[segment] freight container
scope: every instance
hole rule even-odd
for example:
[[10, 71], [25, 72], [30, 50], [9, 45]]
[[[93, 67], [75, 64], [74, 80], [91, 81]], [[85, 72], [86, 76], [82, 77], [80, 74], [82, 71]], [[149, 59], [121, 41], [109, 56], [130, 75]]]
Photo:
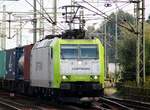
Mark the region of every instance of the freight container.
[[23, 53], [23, 47], [17, 47], [17, 48], [6, 50], [6, 79], [11, 80], [15, 80], [16, 79], [20, 80], [18, 79], [23, 79], [23, 73], [19, 65], [20, 58], [22, 57]]
[[10, 50], [6, 50], [6, 79], [14, 80], [15, 78], [15, 56], [16, 52], [15, 54], [15, 49], [8, 49]]
[[0, 51], [0, 79], [3, 79], [5, 77], [6, 69], [6, 65], [5, 67], [6, 61], [6, 57], [5, 59], [6, 55], [6, 52], [4, 51]]
[[23, 68], [19, 66], [19, 63], [23, 63], [24, 47], [18, 47], [15, 49], [16, 53], [15, 65], [16, 69], [15, 67], [16, 71], [16, 75], [15, 79], [19, 79], [22, 80], [23, 78]]
[[24, 57], [23, 70], [24, 80], [28, 81], [30, 78], [30, 58], [31, 50], [33, 46], [32, 44], [30, 45], [28, 45], [24, 47]]

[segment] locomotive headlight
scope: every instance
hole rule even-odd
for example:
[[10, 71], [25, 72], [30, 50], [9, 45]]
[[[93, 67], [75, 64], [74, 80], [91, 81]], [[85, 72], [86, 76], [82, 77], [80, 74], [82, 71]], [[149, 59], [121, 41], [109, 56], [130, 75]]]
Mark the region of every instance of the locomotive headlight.
[[99, 76], [97, 75], [92, 75], [91, 78], [93, 80], [98, 80]]
[[97, 80], [98, 78], [98, 76], [94, 76], [94, 79]]
[[78, 61], [78, 64], [81, 65], [83, 63], [80, 61]]
[[68, 75], [63, 75], [60, 77], [64, 80], [70, 79], [70, 76]]
[[68, 78], [64, 75], [63, 74], [62, 79], [66, 79]]

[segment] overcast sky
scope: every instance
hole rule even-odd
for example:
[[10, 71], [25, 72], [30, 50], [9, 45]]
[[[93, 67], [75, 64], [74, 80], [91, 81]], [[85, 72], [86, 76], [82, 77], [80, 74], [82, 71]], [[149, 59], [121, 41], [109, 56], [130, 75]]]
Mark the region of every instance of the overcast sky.
[[[133, 6], [135, 5], [123, 2], [122, 3], [118, 2], [117, 4], [113, 3], [114, 0], [87, 0], [85, 1], [92, 2], [91, 4], [96, 7], [100, 10], [104, 12], [108, 15], [111, 13], [116, 11], [116, 7], [117, 5], [117, 9], [121, 9], [132, 14], [134, 13]], [[6, 9], [7, 11], [16, 12], [30, 12], [34, 9], [24, 0], [16, 1], [15, 2], [9, 1], [10, 2], [3, 0], [5, 1], [0, 0], [0, 11], [2, 11], [2, 6], [5, 5], [6, 5]], [[32, 24], [30, 21], [26, 23], [26, 26], [25, 24], [22, 34], [23, 32], [23, 45], [27, 44], [32, 43]], [[94, 17], [93, 13], [86, 10], [85, 13], [85, 14], [87, 18], [88, 19], [86, 23], [86, 26], [94, 25], [98, 27], [101, 22], [102, 20], [103, 22], [103, 17], [98, 16], [100, 15], [95, 15]], [[60, 7], [64, 5], [70, 5], [71, 1], [70, 3], [71, 0], [57, 0], [57, 4], [58, 12], [62, 12], [62, 10]], [[53, 0], [44, 0], [44, 6], [47, 10], [47, 12], [52, 12], [53, 4]], [[145, 0], [145, 8], [146, 6], [145, 13], [145, 17], [147, 20], [147, 18], [150, 13], [150, 0]], [[11, 48], [16, 46], [16, 38], [14, 37], [13, 39], [9, 40], [7, 40], [7, 48]], [[59, 26], [63, 27], [61, 28], [66, 28], [67, 26], [61, 21], [63, 21], [62, 17], [60, 13], [57, 14], [59, 14], [58, 16]], [[75, 0], [77, 1], [82, 5], [87, 7], [92, 10], [94, 10], [94, 9], [85, 3], [81, 2], [83, 0]], [[49, 23], [45, 23], [45, 28], [46, 26], [47, 31], [46, 31], [44, 31], [48, 34], [50, 31], [47, 30], [50, 30], [51, 29], [51, 25]], [[32, 16], [30, 15], [25, 14], [24, 17], [26, 19], [32, 19]], [[19, 22], [12, 22], [12, 27], [18, 26]], [[103, 6], [107, 3], [109, 3], [113, 6], [109, 7], [107, 7]], [[33, 4], [33, 0], [26, 0], [28, 1], [32, 4]], [[12, 30], [11, 34], [13, 35], [15, 32], [15, 30]], [[37, 6], [39, 10], [39, 5], [37, 2]], [[120, 1], [128, 1], [126, 0], [117, 0]], [[8, 20], [8, 16], [7, 14], [7, 18]], [[12, 19], [14, 19], [13, 17], [12, 15]], [[8, 32], [7, 35], [8, 37]], [[37, 0], [39, 1], [41, 0]], [[0, 19], [2, 19], [1, 17]], [[14, 13], [13, 14], [14, 16]], [[92, 16], [89, 16], [90, 15]], [[94, 20], [95, 19], [97, 20]], [[28, 29], [29, 28], [31, 29]]]

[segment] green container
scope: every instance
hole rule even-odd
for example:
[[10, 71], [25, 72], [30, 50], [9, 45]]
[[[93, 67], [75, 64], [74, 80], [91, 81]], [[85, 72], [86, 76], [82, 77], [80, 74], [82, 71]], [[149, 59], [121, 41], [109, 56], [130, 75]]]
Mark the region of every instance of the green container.
[[0, 79], [4, 78], [6, 73], [6, 52], [4, 51], [0, 51]]

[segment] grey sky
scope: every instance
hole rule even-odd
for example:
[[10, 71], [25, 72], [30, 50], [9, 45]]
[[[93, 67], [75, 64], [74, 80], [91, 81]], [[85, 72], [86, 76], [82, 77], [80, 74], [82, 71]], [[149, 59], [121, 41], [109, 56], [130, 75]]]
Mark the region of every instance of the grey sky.
[[[2, 7], [5, 3], [7, 11], [18, 12], [28, 12], [33, 10], [33, 9], [29, 4], [24, 1], [26, 0], [19, 0], [21, 1], [14, 2], [0, 1], [0, 11], [2, 11]], [[97, 2], [101, 2], [99, 3], [91, 3], [100, 10], [104, 12], [109, 15], [111, 13], [116, 11], [116, 4], [112, 3], [112, 6], [107, 8], [103, 5], [105, 4], [104, 0], [87, 0], [85, 1]], [[23, 45], [28, 44], [32, 42], [32, 32], [31, 32], [32, 28], [32, 24], [33, 23], [29, 22], [24, 26], [23, 33]], [[86, 26], [92, 25], [99, 26], [99, 25], [103, 19], [102, 17], [98, 16], [93, 16], [95, 17], [89, 16], [90, 20], [86, 22]], [[121, 3], [117, 3], [117, 7], [118, 5], [119, 9], [123, 9], [123, 10], [132, 14], [133, 14], [133, 4]], [[44, 7], [47, 8], [48, 12], [52, 12], [53, 4], [53, 0], [44, 0]], [[57, 0], [58, 13], [59, 12], [63, 11], [58, 7], [60, 7], [64, 5], [69, 5], [71, 0]], [[147, 20], [147, 18], [150, 13], [150, 0], [145, 0], [145, 8], [146, 6], [145, 13], [145, 17]], [[16, 38], [14, 38], [10, 40], [7, 40], [7, 48], [14, 47], [15, 47]], [[51, 25], [47, 23], [46, 23], [45, 27], [49, 30], [51, 29]], [[80, 3], [80, 2], [78, 3], [81, 4], [93, 10], [91, 7], [84, 3]], [[88, 12], [90, 11], [85, 11], [85, 14], [90, 14], [92, 15], [94, 13]], [[12, 23], [12, 27], [14, 27], [14, 26], [19, 24], [15, 23]], [[31, 15], [26, 18], [28, 19], [32, 19], [32, 17]], [[33, 1], [34, 0], [28, 0], [32, 5]], [[115, 0], [106, 0], [110, 3]], [[15, 30], [12, 30], [12, 36], [15, 32]], [[60, 16], [62, 15], [58, 15], [58, 18], [62, 17]], [[63, 28], [67, 26], [63, 24]], [[49, 32], [50, 31], [46, 31], [47, 35]], [[83, 0], [75, 0], [77, 1], [81, 1]], [[37, 2], [37, 6], [39, 7], [39, 5]], [[61, 21], [63, 20], [61, 19], [58, 20]], [[31, 28], [31, 29], [27, 29], [27, 28]], [[7, 18], [8, 20], [8, 15]], [[39, 1], [41, 0], [37, 0]], [[126, 1], [128, 0], [124, 0]], [[27, 16], [26, 14], [25, 16]], [[61, 23], [63, 22], [59, 22]], [[97, 20], [94, 20], [95, 19]]]

